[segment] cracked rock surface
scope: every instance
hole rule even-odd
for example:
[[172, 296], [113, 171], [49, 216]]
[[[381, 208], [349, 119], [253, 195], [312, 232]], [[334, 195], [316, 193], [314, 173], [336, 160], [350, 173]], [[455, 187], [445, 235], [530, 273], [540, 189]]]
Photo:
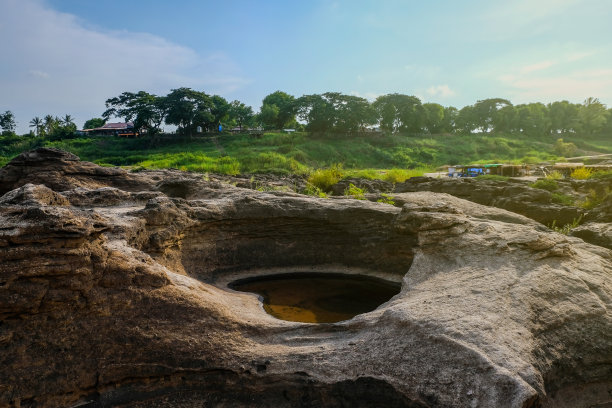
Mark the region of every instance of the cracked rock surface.
[[[343, 198], [319, 199], [288, 192], [262, 192], [236, 187], [178, 171], [130, 172], [99, 167], [58, 150], [42, 149], [21, 155], [0, 171], [0, 338], [0, 406], [24, 407], [105, 406], [156, 407], [228, 406], [259, 407], [373, 407], [605, 407], [612, 403], [612, 250], [556, 233], [523, 216], [440, 193], [410, 192], [393, 195], [401, 207]], [[402, 283], [401, 292], [375, 310], [335, 324], [308, 324], [278, 320], [265, 313], [257, 296], [228, 289], [226, 283], [240, 277], [306, 270], [377, 276]]]

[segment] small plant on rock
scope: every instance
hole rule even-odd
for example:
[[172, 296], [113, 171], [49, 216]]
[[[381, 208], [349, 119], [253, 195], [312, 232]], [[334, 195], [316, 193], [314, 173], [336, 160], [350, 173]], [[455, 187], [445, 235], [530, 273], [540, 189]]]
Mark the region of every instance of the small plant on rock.
[[545, 176], [546, 179], [557, 180], [563, 179], [563, 174], [557, 170], [554, 170], [550, 172]]
[[553, 220], [553, 221], [549, 227], [551, 229], [556, 232], [566, 235], [570, 235], [569, 234], [574, 228], [578, 227], [581, 221], [582, 217], [582, 215], [581, 215], [576, 219], [572, 219], [574, 220], [570, 223], [562, 226], [557, 226], [556, 224], [556, 220]]
[[343, 178], [343, 169], [341, 164], [333, 164], [330, 168], [326, 169], [320, 169], [316, 170], [309, 176], [307, 181], [314, 186], [325, 192], [329, 191], [331, 188], [331, 186], [335, 184]]
[[589, 168], [579, 167], [581, 168], [577, 168], [571, 172], [570, 177], [573, 179], [581, 180], [585, 180], [590, 178], [592, 174], [592, 170]]
[[600, 205], [608, 196], [612, 194], [610, 187], [606, 187], [603, 194], [598, 194], [596, 190], [592, 189], [589, 190], [589, 194], [581, 201], [577, 204], [581, 207], [588, 210], [592, 209]]
[[352, 183], [350, 183], [348, 187], [345, 189], [344, 194], [345, 196], [349, 196], [355, 199], [361, 200], [365, 200], [365, 190], [357, 187]]
[[560, 187], [555, 179], [551, 179], [545, 178], [546, 179], [541, 179], [529, 185], [530, 187], [540, 189], [546, 190], [551, 192], [556, 190]]
[[552, 195], [551, 202], [563, 205], [570, 206], [574, 205], [574, 200], [571, 196], [558, 192], [552, 192], [551, 197]]
[[304, 194], [312, 196], [319, 198], [328, 198], [328, 195], [318, 187], [310, 183], [307, 183], [305, 190], [303, 192]]
[[393, 201], [394, 197], [388, 194], [382, 193], [381, 196], [382, 197], [378, 199], [377, 202], [386, 204], [391, 205], [395, 205], [395, 202]]

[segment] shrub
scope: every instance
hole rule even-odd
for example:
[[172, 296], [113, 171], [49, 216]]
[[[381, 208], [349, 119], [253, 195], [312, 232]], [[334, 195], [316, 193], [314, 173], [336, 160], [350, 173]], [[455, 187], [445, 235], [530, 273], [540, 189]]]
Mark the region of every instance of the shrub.
[[589, 179], [590, 178], [592, 174], [592, 170], [589, 168], [580, 167], [582, 168], [577, 168], [571, 172], [570, 177], [574, 179], [581, 180]]
[[497, 175], [492, 175], [488, 174], [490, 175], [480, 175], [475, 178], [478, 180], [484, 180], [501, 181], [505, 181], [509, 180], [509, 177]]
[[563, 177], [562, 173], [557, 170], [554, 170], [550, 172], [545, 176], [546, 179], [557, 180], [563, 179]]
[[562, 138], [558, 138], [554, 146], [554, 150], [558, 155], [566, 157], [569, 157], [574, 155], [577, 149], [576, 145], [574, 143], [568, 142], [570, 143], [565, 143]]
[[530, 187], [540, 189], [546, 190], [551, 192], [556, 190], [560, 187], [559, 186], [556, 180], [552, 179], [548, 179], [544, 178], [546, 179], [541, 179], [529, 185]]
[[341, 164], [333, 164], [330, 168], [326, 169], [320, 169], [316, 170], [309, 176], [307, 181], [314, 186], [327, 193], [331, 188], [331, 186], [335, 184], [343, 178], [343, 169]]
[[601, 171], [594, 172], [591, 177], [591, 178], [598, 179], [612, 179], [612, 170], [599, 170]]
[[377, 202], [391, 205], [395, 205], [395, 202], [393, 201], [394, 197], [390, 195], [383, 193], [381, 194], [381, 198], [378, 199]]
[[365, 190], [357, 187], [352, 183], [350, 183], [348, 187], [345, 189], [344, 194], [345, 196], [349, 196], [355, 199], [361, 200], [365, 200]]
[[328, 195], [318, 187], [317, 187], [310, 183], [307, 183], [306, 186], [305, 190], [303, 191], [303, 195], [304, 194], [320, 198], [328, 198]]
[[399, 169], [395, 168], [389, 170], [383, 175], [382, 180], [387, 181], [393, 183], [400, 183], [412, 177], [423, 175], [424, 171], [416, 170], [411, 170]]
[[608, 186], [601, 195], [597, 193], [597, 191], [593, 189], [590, 189], [589, 194], [582, 200], [577, 205], [585, 209], [592, 209], [598, 206], [611, 194], [612, 194], [612, 190]]
[[572, 197], [562, 193], [557, 192], [553, 192], [551, 202], [555, 203], [568, 206], [572, 206], [574, 203], [574, 201]]
[[556, 220], [553, 220], [552, 224], [548, 227], [553, 230], [555, 230], [554, 231], [562, 234], [567, 235], [571, 232], [571, 230], [579, 226], [580, 223], [582, 218], [582, 214], [576, 219], [574, 219], [571, 223], [563, 225], [564, 226], [557, 226], [556, 224]]
[[361, 170], [351, 171], [346, 175], [347, 177], [358, 178], [367, 179], [371, 180], [376, 179], [380, 177], [379, 173], [376, 170], [372, 169], [363, 169]]

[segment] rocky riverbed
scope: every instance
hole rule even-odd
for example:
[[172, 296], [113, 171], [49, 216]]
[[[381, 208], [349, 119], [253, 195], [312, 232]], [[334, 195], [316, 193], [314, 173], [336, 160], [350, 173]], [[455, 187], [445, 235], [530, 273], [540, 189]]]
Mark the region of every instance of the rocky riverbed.
[[[394, 186], [394, 205], [344, 198], [317, 199], [288, 191], [263, 191], [231, 185], [219, 178], [166, 170], [133, 173], [80, 161], [75, 155], [52, 149], [40, 149], [20, 155], [0, 171], [0, 406], [161, 406], [316, 407], [320, 406], [485, 407], [603, 407], [612, 402], [612, 250], [552, 231], [531, 218], [500, 208], [515, 195], [490, 193], [498, 204], [480, 205], [474, 197], [490, 194], [467, 183], [471, 201], [459, 198], [459, 191], [438, 192], [438, 180], [420, 179]], [[313, 324], [282, 321], [266, 314], [257, 296], [228, 289], [227, 283], [239, 278], [305, 271], [367, 275], [402, 283], [400, 293], [373, 311], [337, 323]], [[609, 202], [590, 215], [592, 222], [609, 228]]]

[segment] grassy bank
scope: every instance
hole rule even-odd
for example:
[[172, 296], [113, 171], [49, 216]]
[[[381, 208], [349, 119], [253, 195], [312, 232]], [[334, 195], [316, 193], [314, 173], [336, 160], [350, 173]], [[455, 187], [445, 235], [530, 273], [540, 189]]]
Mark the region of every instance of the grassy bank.
[[[514, 163], [532, 163], [559, 159], [554, 149], [555, 137], [535, 139], [519, 135], [437, 135], [417, 136], [395, 135], [365, 135], [357, 136], [326, 134], [322, 135], [267, 133], [258, 138], [252, 136], [227, 134], [189, 139], [167, 136], [153, 140], [147, 139], [91, 138], [50, 141], [33, 137], [0, 137], [0, 166], [21, 152], [39, 146], [55, 147], [75, 153], [83, 159], [105, 165], [132, 166], [139, 168], [175, 168], [192, 171], [231, 174], [246, 173], [309, 174], [315, 169], [330, 167], [334, 164], [342, 164], [345, 175], [372, 178], [390, 177], [390, 169], [412, 170], [411, 174], [416, 175], [444, 164], [509, 162]], [[612, 138], [603, 137], [574, 140], [570, 137], [564, 139], [579, 146], [576, 154], [612, 153]]]

